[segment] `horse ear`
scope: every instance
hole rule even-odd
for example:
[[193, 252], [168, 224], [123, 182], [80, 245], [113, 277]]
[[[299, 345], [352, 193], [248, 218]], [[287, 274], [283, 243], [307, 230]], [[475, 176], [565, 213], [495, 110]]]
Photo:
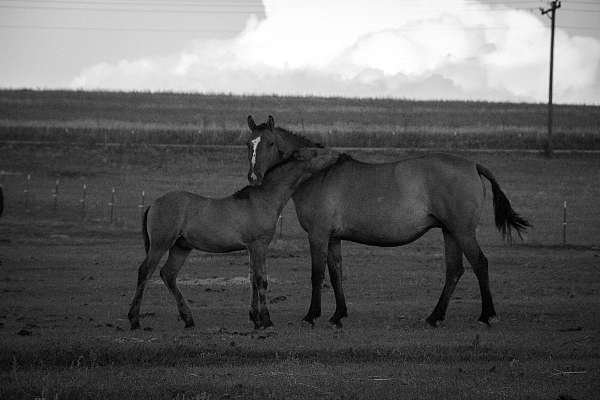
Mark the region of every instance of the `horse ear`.
[[275, 124], [273, 116], [269, 115], [268, 118], [267, 122], [267, 126], [268, 126], [270, 130], [273, 130], [275, 126]]
[[247, 118], [248, 124], [249, 127], [252, 131], [256, 129], [256, 124], [252, 116], [250, 114]]

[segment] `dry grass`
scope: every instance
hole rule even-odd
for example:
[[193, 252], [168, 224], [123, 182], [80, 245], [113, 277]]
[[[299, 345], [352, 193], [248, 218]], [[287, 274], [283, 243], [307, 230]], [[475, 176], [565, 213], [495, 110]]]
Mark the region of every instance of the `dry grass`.
[[[252, 113], [260, 121], [271, 113], [280, 125], [330, 146], [357, 147], [419, 147], [452, 149], [475, 148], [517, 148], [540, 149], [546, 137], [546, 105], [530, 104], [442, 101], [412, 101], [408, 100], [257, 96], [202, 95], [195, 94], [40, 91], [0, 91], [0, 140], [38, 140], [91, 145], [109, 143], [129, 145], [156, 143], [216, 145], [243, 144], [248, 132], [246, 117]], [[600, 110], [598, 106], [576, 106], [556, 105], [554, 120], [554, 146], [563, 149], [600, 149]]]

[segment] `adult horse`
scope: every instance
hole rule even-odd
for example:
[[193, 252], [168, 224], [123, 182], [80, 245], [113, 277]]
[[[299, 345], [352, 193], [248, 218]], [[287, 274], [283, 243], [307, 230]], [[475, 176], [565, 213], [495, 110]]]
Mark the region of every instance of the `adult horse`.
[[159, 198], [144, 212], [143, 231], [146, 255], [138, 270], [137, 288], [128, 315], [132, 330], [140, 327], [139, 319], [140, 307], [145, 285], [165, 253], [169, 253], [167, 260], [160, 272], [160, 276], [175, 298], [180, 316], [186, 327], [193, 327], [194, 323], [190, 308], [176, 285], [176, 278], [190, 251], [194, 249], [215, 253], [222, 253], [248, 249], [252, 294], [249, 315], [256, 328], [272, 326], [266, 302], [267, 279], [266, 275], [266, 253], [275, 231], [277, 220], [283, 207], [299, 184], [312, 174], [333, 163], [340, 154], [327, 150], [303, 149], [289, 155], [285, 160], [271, 167], [265, 176], [263, 184], [259, 187], [248, 186], [230, 196], [219, 199], [213, 199], [182, 191], [170, 192]]
[[[312, 293], [310, 306], [304, 320], [312, 324], [321, 314], [321, 288], [327, 263], [336, 301], [336, 309], [329, 321], [339, 326], [342, 318], [348, 316], [341, 280], [341, 239], [376, 246], [400, 246], [414, 241], [432, 228], [441, 228], [443, 233], [446, 270], [445, 284], [438, 302], [433, 311], [426, 320], [432, 327], [444, 320], [450, 298], [464, 270], [462, 259], [463, 253], [471, 264], [479, 284], [483, 308], [479, 320], [487, 325], [496, 315], [489, 286], [488, 262], [477, 241], [476, 231], [484, 200], [483, 176], [491, 183], [496, 226], [505, 238], [510, 238], [512, 228], [520, 235], [530, 224], [516, 213], [491, 172], [480, 164], [448, 154], [429, 154], [396, 162], [373, 164], [358, 161], [347, 155], [340, 157], [333, 166], [312, 176], [299, 186], [292, 196], [300, 224], [308, 234], [312, 265]], [[248, 178], [251, 184], [260, 186], [265, 171], [299, 148], [320, 146], [305, 138], [276, 126], [270, 115], [266, 124], [257, 125], [250, 115], [247, 122], [252, 133], [248, 142], [248, 157], [250, 164]]]

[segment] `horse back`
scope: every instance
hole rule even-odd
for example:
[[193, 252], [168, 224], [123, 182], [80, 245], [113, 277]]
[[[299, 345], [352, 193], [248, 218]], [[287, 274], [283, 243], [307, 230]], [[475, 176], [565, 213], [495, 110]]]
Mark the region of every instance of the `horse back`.
[[167, 248], [171, 247], [181, 237], [189, 247], [212, 252], [223, 252], [244, 249], [243, 232], [240, 228], [246, 225], [243, 212], [237, 207], [231, 206], [234, 202], [231, 198], [219, 199], [212, 199], [188, 192], [182, 191], [170, 192], [159, 198], [155, 202], [150, 208], [148, 218], [148, 226], [151, 242], [156, 246]]
[[470, 204], [480, 204], [481, 184], [473, 162], [454, 156], [442, 154], [434, 154], [390, 163], [371, 164], [350, 159], [314, 176], [299, 188], [293, 196], [300, 223], [305, 230], [326, 229], [355, 241], [379, 243], [389, 240], [392, 245], [411, 241], [432, 227], [449, 220], [462, 200]]

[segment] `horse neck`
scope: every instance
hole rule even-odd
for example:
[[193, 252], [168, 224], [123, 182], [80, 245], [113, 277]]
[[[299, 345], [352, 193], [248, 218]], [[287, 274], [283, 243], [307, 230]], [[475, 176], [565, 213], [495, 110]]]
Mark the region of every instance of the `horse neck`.
[[267, 174], [261, 186], [261, 190], [259, 196], [262, 200], [269, 202], [271, 206], [276, 205], [278, 215], [300, 183], [309, 175], [302, 162], [296, 161], [291, 161], [285, 165], [278, 167]]

